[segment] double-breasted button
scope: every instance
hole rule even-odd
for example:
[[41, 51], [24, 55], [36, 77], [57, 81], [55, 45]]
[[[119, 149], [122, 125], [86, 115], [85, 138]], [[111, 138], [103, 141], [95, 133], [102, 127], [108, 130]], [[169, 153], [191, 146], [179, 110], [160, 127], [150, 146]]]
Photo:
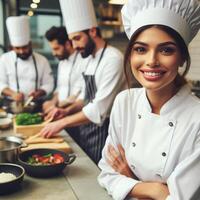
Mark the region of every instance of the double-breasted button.
[[141, 119], [141, 115], [139, 113], [138, 115], [138, 119]]
[[165, 157], [166, 155], [165, 151], [164, 153], [163, 151], [162, 156]]
[[136, 145], [135, 141], [134, 143], [133, 141], [132, 146], [135, 147]]
[[133, 165], [130, 166], [132, 167], [130, 168], [135, 169], [135, 166]]
[[161, 175], [157, 173], [156, 176], [160, 178], [161, 178]]
[[171, 122], [169, 122], [169, 126], [172, 127], [173, 127], [173, 123]]

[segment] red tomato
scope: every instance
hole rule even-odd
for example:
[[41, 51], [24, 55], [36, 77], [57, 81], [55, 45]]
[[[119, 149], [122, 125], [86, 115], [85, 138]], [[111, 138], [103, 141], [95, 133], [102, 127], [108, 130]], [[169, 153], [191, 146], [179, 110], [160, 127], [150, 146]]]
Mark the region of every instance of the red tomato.
[[35, 154], [31, 156], [33, 157], [31, 158], [39, 158], [41, 156], [37, 154]]
[[54, 163], [58, 164], [64, 162], [64, 158], [59, 154], [55, 154], [53, 155], [54, 157]]

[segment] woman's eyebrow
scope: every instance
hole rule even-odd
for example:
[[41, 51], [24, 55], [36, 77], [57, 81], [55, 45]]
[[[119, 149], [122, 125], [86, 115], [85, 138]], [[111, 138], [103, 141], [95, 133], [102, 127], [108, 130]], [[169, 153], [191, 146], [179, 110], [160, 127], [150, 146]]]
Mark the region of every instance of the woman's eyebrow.
[[138, 44], [143, 46], [147, 46], [149, 45], [143, 42], [137, 41], [136, 40], [133, 44], [133, 45]]
[[157, 45], [163, 47], [161, 46], [171, 45], [176, 46], [178, 45], [174, 42], [170, 41], [166, 42], [165, 42], [158, 44], [160, 45]]
[[[168, 45], [178, 46], [177, 45], [176, 43], [171, 41], [166, 41], [168, 42], [159, 43], [158, 46], [160, 47]], [[139, 44], [137, 45], [148, 46], [148, 44], [140, 41], [136, 41], [132, 44], [134, 45]]]

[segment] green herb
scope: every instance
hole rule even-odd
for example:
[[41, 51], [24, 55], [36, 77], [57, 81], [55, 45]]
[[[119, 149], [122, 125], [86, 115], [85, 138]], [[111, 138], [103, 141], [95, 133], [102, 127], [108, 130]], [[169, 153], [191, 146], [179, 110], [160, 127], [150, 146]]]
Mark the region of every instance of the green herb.
[[43, 121], [42, 117], [38, 114], [37, 113], [33, 114], [27, 113], [20, 113], [22, 114], [18, 114], [16, 117], [16, 124], [19, 125], [26, 125], [39, 124], [43, 122]]
[[52, 155], [52, 153], [50, 153], [48, 154], [42, 156], [46, 158], [48, 157], [51, 157]]
[[36, 163], [35, 159], [33, 157], [29, 157], [27, 162], [30, 164], [32, 164]]

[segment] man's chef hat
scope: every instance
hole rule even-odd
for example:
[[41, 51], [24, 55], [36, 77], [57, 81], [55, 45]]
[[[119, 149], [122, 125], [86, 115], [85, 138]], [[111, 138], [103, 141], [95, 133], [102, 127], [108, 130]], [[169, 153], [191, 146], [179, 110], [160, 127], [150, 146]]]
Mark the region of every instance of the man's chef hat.
[[181, 35], [187, 45], [194, 38], [198, 31], [200, 27], [200, 3], [196, 0], [128, 0], [128, 2], [123, 6], [122, 11], [122, 18], [124, 26], [125, 31], [129, 39], [130, 39], [133, 33], [139, 28], [146, 25], [156, 24], [169, 26], [175, 30]]
[[68, 34], [85, 30], [89, 29], [93, 27], [97, 27], [97, 23], [94, 8], [92, 2], [92, 0], [60, 0], [60, 5], [62, 13], [65, 23]]
[[9, 36], [11, 45], [15, 47], [19, 47], [27, 45], [30, 41], [30, 35], [29, 18], [26, 16], [12, 16], [7, 18], [6, 23]]

